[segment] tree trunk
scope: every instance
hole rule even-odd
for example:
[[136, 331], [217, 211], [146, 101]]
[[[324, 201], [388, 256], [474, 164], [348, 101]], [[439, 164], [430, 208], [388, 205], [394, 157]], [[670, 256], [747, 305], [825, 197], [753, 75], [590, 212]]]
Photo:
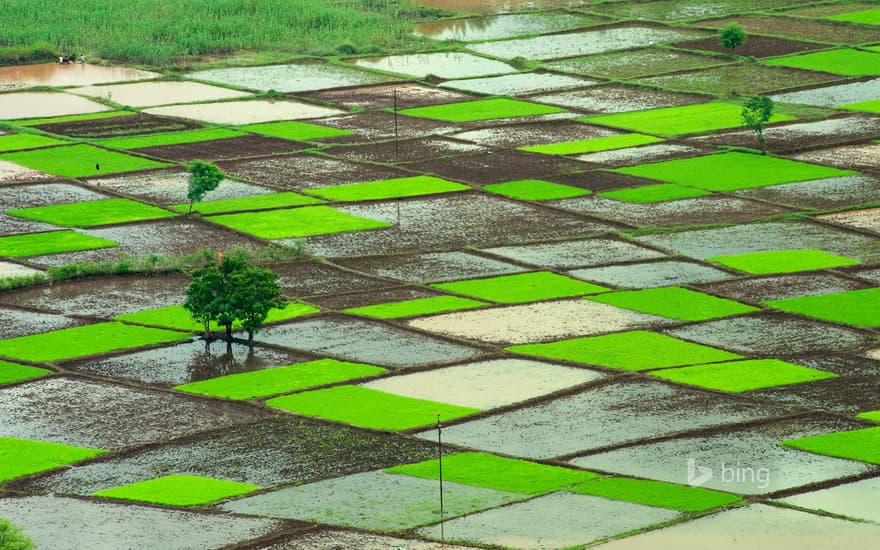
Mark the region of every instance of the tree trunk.
[[252, 330], [248, 330], [248, 345], [252, 347], [253, 343], [254, 335], [254, 331]]
[[225, 325], [226, 329], [227, 342], [231, 343], [233, 341], [232, 330], [232, 322], [230, 322]]

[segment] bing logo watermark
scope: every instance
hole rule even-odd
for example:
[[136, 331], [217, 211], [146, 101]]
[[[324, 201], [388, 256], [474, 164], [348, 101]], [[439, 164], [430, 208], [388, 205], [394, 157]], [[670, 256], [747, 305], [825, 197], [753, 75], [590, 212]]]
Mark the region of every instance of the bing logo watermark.
[[719, 469], [698, 465], [695, 459], [689, 458], [687, 462], [687, 483], [692, 486], [698, 487], [706, 484], [715, 478], [716, 471], [720, 472], [719, 481], [723, 483], [752, 484], [761, 489], [766, 489], [770, 483], [770, 472], [768, 468], [756, 468], [749, 466], [741, 466], [739, 462], [734, 465], [722, 462]]

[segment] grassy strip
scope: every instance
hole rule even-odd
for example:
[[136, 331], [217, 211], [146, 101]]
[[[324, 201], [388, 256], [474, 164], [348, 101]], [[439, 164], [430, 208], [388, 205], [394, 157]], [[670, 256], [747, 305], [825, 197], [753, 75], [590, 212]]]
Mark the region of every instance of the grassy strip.
[[721, 298], [679, 287], [660, 287], [647, 289], [612, 292], [586, 298], [590, 300], [636, 311], [687, 321], [699, 321], [724, 317], [757, 311], [759, 309], [732, 300]]
[[865, 24], [880, 25], [880, 8], [860, 11], [845, 13], [827, 17], [827, 19]]
[[597, 152], [630, 147], [664, 141], [660, 138], [636, 133], [607, 136], [589, 139], [550, 144], [521, 147], [518, 150], [551, 155], [568, 155]]
[[56, 468], [60, 466], [88, 459], [106, 452], [105, 450], [71, 446], [58, 443], [6, 437], [0, 437], [0, 483], [19, 477]]
[[185, 475], [169, 475], [153, 479], [116, 487], [93, 493], [94, 496], [153, 503], [174, 506], [191, 506], [210, 503], [259, 490], [258, 486], [242, 483], [199, 476]]
[[[203, 330], [203, 324], [194, 321], [189, 313], [183, 306], [174, 305], [116, 316], [115, 320], [125, 321], [175, 329], [188, 330], [195, 332]], [[276, 322], [314, 313], [319, 311], [318, 307], [291, 301], [285, 308], [270, 310], [265, 322]], [[220, 330], [220, 326], [215, 323], [211, 323], [211, 330]]]
[[326, 206], [308, 206], [300, 208], [211, 216], [204, 219], [259, 237], [269, 239], [292, 238], [391, 227], [391, 223], [351, 215]]
[[880, 288], [870, 288], [838, 293], [773, 300], [763, 303], [773, 308], [792, 313], [797, 313], [823, 320], [842, 323], [859, 327], [875, 327], [880, 326]]
[[[193, 210], [206, 215], [226, 212], [256, 210], [289, 207], [318, 204], [322, 203], [322, 200], [290, 192], [277, 193], [211, 201], [197, 203], [193, 206]], [[188, 203], [171, 206], [172, 209], [182, 212], [188, 212], [190, 205]]]
[[350, 135], [355, 135], [353, 131], [335, 128], [297, 121], [283, 121], [281, 122], [275, 122], [263, 123], [240, 126], [238, 129], [271, 137], [301, 141], [308, 141]]
[[466, 185], [431, 176], [417, 176], [340, 185], [306, 190], [307, 193], [331, 200], [348, 202], [408, 197], [450, 192], [464, 191], [470, 188]]
[[610, 171], [656, 180], [690, 186], [711, 191], [728, 191], [766, 186], [799, 181], [821, 179], [854, 174], [855, 172], [762, 155], [734, 152], [730, 152], [676, 160], [665, 161], [615, 169]]
[[853, 76], [866, 75], [880, 75], [880, 54], [846, 48], [841, 49], [774, 58], [765, 60], [768, 65], [789, 67], [801, 69]]
[[742, 392], [771, 387], [808, 382], [837, 377], [834, 373], [814, 369], [773, 359], [759, 359], [727, 362], [705, 365], [699, 365], [655, 371], [649, 374], [663, 379], [701, 387], [730, 392]]
[[821, 250], [809, 249], [784, 250], [757, 252], [736, 255], [711, 257], [706, 260], [718, 263], [737, 270], [753, 274], [765, 274], [788, 273], [840, 267], [860, 264], [859, 260], [836, 255]]
[[836, 108], [845, 110], [862, 111], [876, 113], [880, 113], [880, 99], [876, 100], [862, 102], [842, 105], [837, 106]]
[[485, 191], [512, 198], [524, 200], [533, 200], [537, 201], [554, 200], [590, 195], [592, 191], [582, 188], [540, 180], [518, 180], [509, 182], [487, 185], [481, 188]]
[[570, 490], [572, 492], [635, 503], [687, 512], [699, 512], [743, 501], [740, 496], [698, 487], [683, 486], [662, 481], [644, 480], [628, 478], [602, 478], [584, 483]]
[[101, 149], [93, 146], [80, 144], [82, 145], [62, 146], [30, 151], [7, 153], [0, 155], [0, 160], [8, 161], [43, 172], [66, 177], [86, 177], [90, 176], [165, 167], [170, 164]]
[[222, 128], [209, 128], [205, 129], [192, 130], [154, 134], [150, 135], [96, 140], [94, 141], [108, 148], [125, 149], [137, 149], [151, 147], [226, 139], [245, 135], [244, 133]]
[[[592, 472], [542, 464], [523, 460], [507, 458], [480, 452], [474, 452], [449, 455], [443, 458], [443, 480], [452, 482], [510, 492], [525, 494], [539, 494], [554, 491], [579, 483], [587, 482], [598, 477]], [[440, 479], [439, 460], [434, 459], [418, 463], [388, 468], [385, 472], [429, 479]]]
[[505, 303], [520, 303], [567, 297], [580, 296], [609, 290], [604, 287], [550, 272], [534, 272], [460, 281], [430, 285], [437, 289], [482, 299]]
[[551, 114], [565, 112], [564, 109], [523, 101], [501, 98], [496, 98], [414, 108], [400, 110], [400, 114], [414, 117], [453, 122], [465, 122]]
[[880, 410], [876, 411], [871, 411], [859, 414], [858, 417], [859, 418], [871, 421], [872, 422], [880, 423]]
[[404, 397], [358, 386], [346, 385], [271, 399], [266, 402], [268, 406], [308, 416], [312, 416], [372, 429], [398, 431], [432, 424], [437, 421], [438, 414], [442, 420], [448, 420], [480, 412], [478, 409], [419, 399]]
[[175, 214], [166, 210], [125, 198], [113, 198], [93, 201], [59, 204], [5, 211], [8, 215], [57, 225], [75, 227], [87, 227], [117, 223], [165, 218], [175, 216]]
[[13, 151], [18, 150], [44, 147], [58, 145], [67, 143], [61, 140], [50, 138], [44, 136], [31, 134], [14, 134], [0, 136], [0, 152]]
[[632, 331], [620, 333], [571, 339], [549, 343], [518, 345], [505, 348], [512, 352], [533, 356], [570, 361], [590, 365], [596, 365], [610, 368], [636, 371], [666, 367], [682, 366], [738, 359], [742, 356], [718, 349], [689, 342], [661, 334], [645, 331]]
[[188, 334], [158, 329], [126, 325], [116, 322], [105, 322], [44, 333], [0, 340], [0, 356], [35, 362], [49, 362], [86, 356], [156, 344], [175, 342], [190, 339]]
[[599, 193], [597, 196], [603, 198], [638, 204], [646, 204], [700, 197], [711, 195], [711, 192], [691, 187], [687, 187], [671, 183], [669, 184], [660, 184], [643, 186]]
[[[584, 117], [576, 120], [591, 124], [596, 124], [659, 135], [673, 136], [708, 132], [721, 129], [740, 127], [744, 125], [741, 115], [742, 106], [728, 103], [712, 102], [700, 104], [663, 108], [615, 114]], [[783, 114], [776, 114], [770, 119], [770, 123], [791, 120], [795, 117]]]
[[880, 464], [880, 427], [872, 427], [863, 429], [812, 436], [800, 439], [788, 440], [781, 442], [786, 446], [818, 454], [842, 458]]
[[344, 310], [345, 313], [360, 315], [383, 319], [389, 319], [415, 316], [477, 308], [487, 305], [483, 302], [452, 296], [436, 296], [405, 301], [384, 303], [352, 308]]
[[19, 120], [15, 120], [15, 125], [24, 127], [33, 126], [37, 126], [80, 121], [95, 120], [125, 116], [130, 116], [138, 113], [130, 111], [101, 111], [103, 112], [43, 118], [39, 118]]
[[173, 389], [190, 393], [241, 400], [287, 393], [306, 388], [386, 373], [386, 369], [372, 365], [340, 361], [333, 359], [321, 359], [302, 363], [219, 377], [177, 386]]
[[0, 385], [15, 382], [32, 379], [54, 374], [52, 371], [45, 369], [15, 364], [3, 361], [0, 361]]
[[74, 251], [113, 247], [118, 246], [115, 242], [79, 233], [71, 230], [35, 233], [0, 237], [0, 256], [13, 257], [25, 257]]

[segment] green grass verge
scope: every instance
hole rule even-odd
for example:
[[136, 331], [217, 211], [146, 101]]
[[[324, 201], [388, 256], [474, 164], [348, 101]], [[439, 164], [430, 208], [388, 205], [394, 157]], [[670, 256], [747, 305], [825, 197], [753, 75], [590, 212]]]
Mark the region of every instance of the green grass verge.
[[[311, 205], [324, 203], [319, 199], [290, 192], [277, 193], [203, 202], [194, 204], [193, 210], [206, 215], [226, 212], [256, 210]], [[182, 212], [189, 212], [189, 203], [171, 206], [172, 209]]]
[[352, 131], [296, 121], [285, 121], [283, 122], [273, 122], [248, 125], [237, 127], [242, 130], [271, 137], [300, 141], [308, 141], [356, 134]]
[[191, 130], [121, 138], [95, 140], [95, 142], [109, 148], [124, 149], [137, 149], [151, 147], [199, 142], [226, 139], [245, 135], [244, 133], [222, 128], [209, 128], [205, 129]]
[[798, 272], [854, 265], [860, 264], [859, 260], [836, 255], [821, 250], [809, 249], [785, 250], [757, 252], [736, 255], [711, 257], [706, 260], [724, 265], [731, 268], [753, 274], [769, 274]]
[[22, 120], [16, 120], [15, 125], [24, 127], [63, 123], [112, 118], [135, 115], [137, 112], [125, 111], [102, 111], [104, 112], [82, 114], [43, 118], [37, 118]]
[[724, 317], [757, 311], [759, 309], [732, 300], [721, 298], [679, 287], [661, 287], [646, 289], [621, 291], [586, 297], [590, 300], [632, 310], [685, 321], [699, 321]]
[[523, 151], [551, 155], [569, 155], [604, 151], [660, 142], [665, 140], [660, 138], [636, 133], [616, 135], [581, 140], [523, 147], [518, 148]]
[[[607, 126], [652, 134], [672, 136], [708, 132], [721, 129], [740, 127], [744, 125], [741, 114], [743, 106], [729, 103], [712, 102], [700, 104], [663, 108], [607, 115], [591, 116], [576, 119], [582, 122]], [[785, 114], [776, 113], [770, 120], [770, 123], [791, 120], [795, 118]]]
[[71, 446], [58, 443], [6, 437], [0, 437], [0, 483], [19, 477], [56, 468], [60, 466], [88, 459], [106, 452], [105, 450]]
[[769, 307], [792, 313], [797, 313], [811, 317], [861, 327], [875, 327], [880, 326], [880, 287], [864, 289], [831, 294], [817, 295], [775, 300], [764, 302]]
[[81, 145], [63, 146], [37, 150], [8, 153], [0, 155], [0, 160], [9, 161], [36, 170], [64, 177], [86, 177], [90, 176], [165, 167], [170, 164], [101, 149], [93, 146], [80, 144]]
[[[597, 474], [591, 472], [502, 457], [486, 453], [472, 452], [446, 456], [442, 458], [443, 467], [442, 476], [445, 481], [523, 494], [538, 494], [550, 492], [597, 478]], [[440, 475], [439, 460], [434, 459], [423, 462], [395, 467], [384, 470], [389, 473], [429, 479], [439, 479]]]
[[675, 184], [668, 183], [643, 186], [599, 193], [597, 196], [604, 198], [625, 202], [641, 204], [654, 203], [706, 196], [711, 195], [711, 192], [704, 190], [691, 187], [687, 187]]
[[13, 151], [18, 150], [44, 147], [58, 145], [66, 143], [64, 141], [39, 135], [27, 134], [0, 135], [0, 152]]
[[533, 180], [520, 180], [502, 183], [486, 185], [482, 189], [488, 192], [516, 199], [541, 201], [563, 199], [589, 195], [591, 191], [577, 187], [540, 180]]
[[372, 429], [397, 431], [424, 426], [435, 423], [439, 415], [441, 422], [480, 412], [479, 409], [464, 407], [443, 403], [400, 396], [363, 387], [347, 385], [330, 388], [270, 399], [265, 403], [271, 407], [296, 413]]
[[565, 112], [564, 109], [530, 102], [501, 98], [496, 98], [414, 108], [400, 110], [400, 114], [414, 117], [453, 122], [465, 122], [551, 114]]
[[186, 475], [169, 475], [153, 479], [116, 487], [93, 493], [94, 496], [151, 503], [174, 506], [192, 506], [210, 503], [227, 498], [242, 495], [262, 488], [257, 486], [243, 483], [198, 476]]
[[487, 305], [483, 302], [452, 296], [436, 296], [424, 298], [397, 302], [384, 303], [352, 308], [344, 310], [345, 313], [360, 315], [383, 319], [389, 319], [415, 316], [477, 308]]
[[70, 328], [44, 333], [0, 340], [0, 356], [35, 362], [49, 362], [86, 356], [156, 344], [175, 342], [190, 339], [188, 334], [152, 328], [126, 325], [115, 321]]
[[825, 434], [798, 439], [782, 441], [782, 445], [818, 454], [872, 463], [880, 465], [880, 427], [872, 427], [863, 429]]
[[[203, 330], [203, 325], [193, 320], [190, 314], [183, 306], [173, 305], [121, 315], [113, 318], [117, 320], [182, 330], [187, 330], [195, 332]], [[317, 307], [295, 302], [290, 302], [282, 309], [271, 309], [264, 322], [274, 322], [293, 318], [320, 311]], [[219, 330], [222, 328], [215, 322], [211, 322], [210, 330]], [[240, 329], [240, 324], [236, 323], [235, 327]]]
[[707, 388], [730, 392], [741, 392], [759, 389], [814, 381], [837, 377], [834, 373], [814, 369], [774, 359], [757, 359], [675, 368], [650, 372], [651, 375], [667, 380]]
[[224, 376], [177, 386], [173, 389], [190, 393], [241, 400], [281, 394], [316, 386], [376, 375], [386, 372], [386, 369], [372, 365], [340, 361], [333, 359], [322, 359], [307, 362]]
[[880, 113], [880, 100], [869, 101], [842, 105], [837, 106], [836, 108], [845, 110], [862, 111], [876, 113]]
[[63, 226], [80, 227], [87, 227], [117, 223], [147, 220], [171, 217], [177, 215], [163, 209], [126, 198], [113, 198], [100, 200], [35, 207], [5, 211], [9, 215]]
[[349, 202], [407, 197], [441, 193], [463, 191], [471, 188], [466, 185], [431, 176], [417, 176], [348, 184], [306, 190], [307, 193], [321, 197], [328, 200]]
[[600, 478], [580, 485], [570, 490], [572, 492], [657, 507], [688, 512], [699, 512], [725, 506], [742, 501], [740, 496], [698, 487], [685, 486], [659, 481], [624, 478]]
[[0, 256], [13, 257], [25, 257], [66, 252], [105, 248], [118, 246], [118, 243], [69, 230], [6, 236], [0, 238]]
[[859, 418], [871, 421], [872, 422], [880, 423], [880, 410], [876, 411], [871, 411], [859, 414], [858, 417]]
[[665, 161], [615, 169], [610, 171], [651, 179], [690, 186], [711, 191], [728, 191], [760, 187], [799, 181], [822, 179], [853, 174], [856, 172], [756, 154], [729, 152], [685, 159]]
[[866, 24], [880, 25], [880, 8], [878, 8], [835, 15], [827, 17], [827, 19]]
[[517, 345], [505, 348], [512, 352], [527, 355], [633, 371], [725, 361], [742, 358], [742, 356], [722, 350], [689, 342], [668, 336], [648, 331], [631, 331], [627, 332], [565, 340], [549, 343]]
[[3, 361], [0, 361], [0, 384], [4, 384], [37, 378], [53, 374], [50, 370], [39, 368], [15, 364]]
[[609, 290], [604, 287], [550, 272], [535, 272], [466, 280], [430, 285], [435, 288], [454, 293], [504, 303], [518, 303], [585, 295]]
[[259, 237], [269, 239], [292, 238], [390, 227], [394, 224], [376, 220], [354, 216], [326, 206], [307, 206], [298, 208], [212, 216], [204, 219]]
[[841, 49], [775, 58], [764, 60], [768, 65], [789, 67], [838, 74], [855, 76], [862, 75], [880, 75], [880, 54], [846, 48]]

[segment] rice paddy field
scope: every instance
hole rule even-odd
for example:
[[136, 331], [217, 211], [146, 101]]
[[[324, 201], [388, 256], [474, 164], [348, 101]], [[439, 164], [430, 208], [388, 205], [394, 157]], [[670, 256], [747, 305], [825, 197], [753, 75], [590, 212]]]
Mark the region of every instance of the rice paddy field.
[[[880, 28], [875, 1], [662, 0], [658, 1], [500, 0], [213, 1], [181, 3], [162, 0], [67, 2], [63, 14], [44, 0], [22, 0], [5, 7], [0, 42], [0, 524], [8, 520], [41, 549], [430, 550], [501, 549], [880, 548], [880, 286]], [[232, 343], [209, 337], [183, 306], [192, 267], [236, 251], [278, 274], [285, 302], [252, 338], [236, 323]], [[195, 159], [217, 163], [226, 179], [189, 208], [186, 167]], [[742, 118], [743, 101], [756, 93], [773, 97], [777, 107], [765, 130], [766, 154]], [[734, 21], [746, 28], [749, 42], [730, 51], [719, 44], [717, 29]], [[57, 63], [66, 54], [84, 54], [86, 63]]]

